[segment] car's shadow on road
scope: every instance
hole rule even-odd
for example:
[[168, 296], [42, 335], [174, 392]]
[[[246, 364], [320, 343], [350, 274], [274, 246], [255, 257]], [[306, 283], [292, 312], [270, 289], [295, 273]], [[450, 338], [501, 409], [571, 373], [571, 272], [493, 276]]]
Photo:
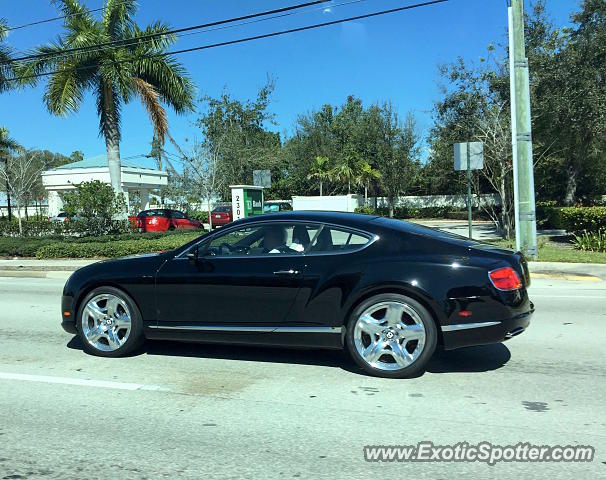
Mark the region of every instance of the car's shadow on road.
[[[234, 345], [192, 343], [154, 340], [146, 342], [134, 355], [145, 355], [183, 357], [206, 358], [271, 363], [313, 365], [338, 368], [361, 375], [366, 375], [344, 350], [316, 350]], [[437, 350], [428, 365], [427, 371], [431, 373], [482, 372], [497, 370], [505, 365], [511, 357], [509, 349], [502, 343], [482, 346], [461, 348], [457, 350], [447, 351]], [[76, 336], [67, 344], [68, 348], [83, 350], [80, 339]]]

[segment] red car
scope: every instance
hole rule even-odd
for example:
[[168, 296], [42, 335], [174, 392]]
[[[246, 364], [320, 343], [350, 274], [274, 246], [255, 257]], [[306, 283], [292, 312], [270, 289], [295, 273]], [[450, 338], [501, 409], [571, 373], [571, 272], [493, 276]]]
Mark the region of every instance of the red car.
[[218, 206], [213, 209], [211, 213], [210, 220], [213, 228], [220, 226], [223, 226], [233, 221], [232, 207], [229, 205], [224, 205], [222, 206]]
[[140, 212], [135, 219], [137, 228], [141, 232], [152, 232], [165, 231], [179, 229], [198, 229], [202, 226], [200, 221], [188, 218], [186, 214], [178, 210], [164, 209], [151, 209]]

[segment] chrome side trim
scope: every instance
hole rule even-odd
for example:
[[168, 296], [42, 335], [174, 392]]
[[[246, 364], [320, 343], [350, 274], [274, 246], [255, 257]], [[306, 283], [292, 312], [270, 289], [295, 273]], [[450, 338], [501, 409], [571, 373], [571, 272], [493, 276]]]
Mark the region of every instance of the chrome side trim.
[[274, 333], [318, 333], [323, 334], [321, 333], [341, 334], [344, 327], [335, 327], [305, 326], [300, 327], [288, 326], [283, 327], [279, 327], [274, 330]]
[[497, 325], [501, 323], [500, 321], [492, 321], [490, 322], [467, 323], [465, 324], [455, 324], [451, 325], [441, 326], [442, 331], [445, 332], [457, 331], [469, 329], [479, 328], [493, 326]]
[[216, 325], [149, 325], [148, 327], [154, 329], [182, 330], [185, 331], [205, 331], [228, 332], [255, 333], [300, 333], [341, 334], [343, 327], [304, 326], [296, 327], [295, 326], [273, 327], [248, 326]]

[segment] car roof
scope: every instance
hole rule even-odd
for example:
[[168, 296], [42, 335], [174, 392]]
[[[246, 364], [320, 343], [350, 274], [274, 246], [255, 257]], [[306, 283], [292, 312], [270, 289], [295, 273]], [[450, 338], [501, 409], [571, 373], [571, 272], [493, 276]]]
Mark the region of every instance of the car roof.
[[286, 220], [307, 221], [325, 223], [333, 223], [347, 226], [363, 228], [369, 228], [373, 220], [380, 217], [369, 215], [344, 212], [326, 211], [291, 211], [285, 212], [257, 215], [238, 220], [238, 223], [248, 223], [269, 220], [273, 221], [280, 220]]

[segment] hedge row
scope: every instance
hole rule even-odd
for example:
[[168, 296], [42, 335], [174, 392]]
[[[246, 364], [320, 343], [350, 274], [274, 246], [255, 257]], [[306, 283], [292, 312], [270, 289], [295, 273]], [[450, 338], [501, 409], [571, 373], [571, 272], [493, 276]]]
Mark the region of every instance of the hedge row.
[[60, 237], [28, 238], [0, 237], [0, 256], [15, 256], [45, 258], [78, 258], [117, 257], [132, 254], [174, 249], [199, 236], [202, 232], [196, 231], [184, 232], [143, 234], [137, 235], [133, 234], [111, 235], [99, 237], [64, 238]]
[[569, 207], [557, 208], [552, 214], [554, 223], [557, 227], [572, 233], [589, 232], [597, 232], [601, 230], [606, 230], [606, 207], [601, 206], [599, 207]]
[[[428, 207], [422, 207], [420, 208], [404, 206], [399, 206], [394, 208], [394, 218], [407, 219], [413, 218], [418, 219], [450, 219], [465, 220], [469, 217], [467, 210], [456, 209], [450, 206]], [[375, 209], [369, 205], [365, 205], [355, 209], [355, 213], [374, 214], [382, 216], [389, 216], [389, 210], [386, 206]], [[479, 211], [474, 208], [472, 215], [474, 219], [483, 219], [483, 212]]]
[[[47, 219], [38, 220], [36, 219], [22, 219], [23, 237], [67, 236], [82, 236], [91, 235], [95, 236], [127, 233], [134, 230], [134, 225], [130, 225], [129, 220], [115, 220], [99, 218], [94, 218], [90, 219], [80, 219], [76, 221], [66, 222], [52, 222]], [[19, 236], [19, 225], [17, 219], [10, 221], [5, 219], [0, 221], [0, 237], [10, 237]]]

